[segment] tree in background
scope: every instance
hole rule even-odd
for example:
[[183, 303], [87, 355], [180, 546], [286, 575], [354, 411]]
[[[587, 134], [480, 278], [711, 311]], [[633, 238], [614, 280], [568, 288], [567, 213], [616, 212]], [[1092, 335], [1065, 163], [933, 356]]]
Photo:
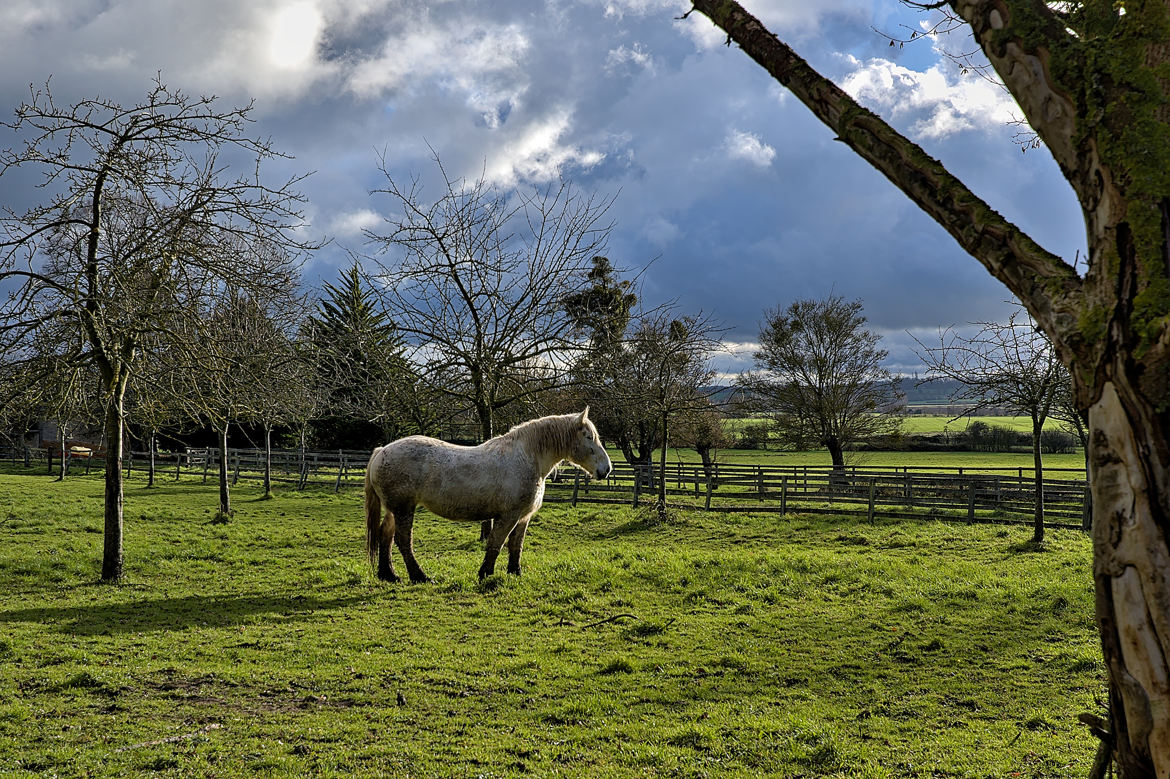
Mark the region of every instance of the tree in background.
[[709, 318], [700, 315], [675, 318], [664, 312], [639, 322], [631, 337], [635, 371], [643, 380], [623, 389], [631, 400], [650, 409], [658, 421], [661, 445], [657, 488], [658, 492], [657, 509], [660, 519], [666, 516], [666, 467], [668, 446], [671, 441], [671, 422], [707, 407], [714, 374], [709, 358], [722, 346], [717, 329]]
[[575, 406], [590, 406], [590, 415], [604, 439], [617, 445], [627, 462], [636, 466], [648, 466], [658, 442], [659, 427], [643, 393], [637, 393], [632, 397], [623, 388], [639, 384], [635, 369], [639, 363], [628, 337], [638, 299], [631, 280], [618, 278], [617, 271], [607, 257], [597, 256], [591, 260], [593, 266], [587, 275], [588, 287], [564, 299], [564, 306], [571, 320], [573, 335], [587, 340], [587, 349], [579, 351], [570, 371], [570, 385], [575, 396]]
[[1092, 725], [1103, 744], [1093, 774], [1103, 776], [1115, 764], [1122, 779], [1170, 775], [1170, 530], [1170, 267], [1170, 183], [1169, 47], [1170, 7], [1164, 2], [1038, 2], [1034, 0], [955, 0], [911, 5], [945, 10], [957, 24], [966, 26], [1075, 193], [1084, 213], [1088, 250], [1085, 272], [1046, 250], [995, 211], [938, 162], [811, 67], [733, 0], [693, 0], [693, 6], [711, 19], [830, 128], [841, 141], [886, 176], [943, 227], [1017, 297], [1048, 336], [1071, 374], [1078, 409], [1088, 415], [1094, 522], [1097, 617], [1110, 684], [1110, 720]]
[[293, 424], [301, 417], [312, 393], [312, 379], [300, 355], [295, 339], [296, 330], [303, 317], [304, 303], [290, 289], [287, 295], [262, 301], [247, 300], [239, 318], [239, 342], [246, 348], [239, 350], [238, 371], [247, 378], [242, 387], [243, 419], [260, 426], [263, 432], [264, 463], [262, 480], [265, 500], [272, 497], [272, 437], [275, 427]]
[[1042, 450], [1042, 434], [1044, 425], [1068, 381], [1068, 373], [1057, 357], [1050, 341], [1027, 316], [1015, 311], [1005, 323], [974, 323], [980, 328], [973, 336], [965, 337], [949, 329], [940, 333], [938, 345], [928, 347], [918, 341], [921, 348], [917, 355], [928, 367], [927, 382], [932, 378], [944, 378], [959, 382], [949, 400], [971, 402], [966, 415], [974, 415], [990, 407], [1004, 407], [1014, 414], [1026, 415], [1031, 419], [1035, 493], [1033, 542], [1040, 543], [1044, 538], [1044, 492]]
[[423, 376], [431, 388], [474, 412], [485, 440], [495, 433], [497, 412], [559, 384], [578, 345], [571, 338], [572, 320], [565, 311], [564, 300], [582, 290], [592, 259], [603, 250], [611, 228], [606, 216], [612, 200], [583, 196], [568, 181], [529, 192], [499, 192], [482, 177], [472, 182], [450, 177], [436, 157], [442, 187], [437, 199], [425, 199], [417, 179], [406, 186], [395, 181], [382, 163], [387, 185], [376, 192], [388, 196], [399, 215], [388, 219], [384, 233], [366, 232], [369, 239], [381, 248], [381, 275], [390, 317], [414, 347], [414, 362], [423, 367]]
[[675, 440], [680, 444], [694, 449], [700, 456], [706, 478], [710, 480], [713, 476], [714, 456], [715, 450], [727, 446], [729, 442], [726, 431], [724, 416], [715, 404], [708, 398], [700, 396], [695, 406], [682, 415], [675, 425]]
[[820, 300], [797, 300], [784, 309], [768, 310], [760, 334], [760, 349], [753, 354], [756, 369], [741, 376], [738, 383], [744, 393], [746, 407], [763, 411], [774, 418], [782, 437], [796, 441], [815, 441], [828, 449], [835, 470], [844, 470], [844, 451], [849, 445], [898, 431], [900, 424], [898, 378], [881, 365], [888, 353], [878, 347], [880, 336], [867, 329], [861, 301], [847, 301], [837, 295]]
[[605, 352], [617, 347], [626, 334], [638, 297], [633, 290], [633, 280], [617, 278], [617, 271], [607, 257], [597, 255], [591, 259], [592, 266], [586, 275], [587, 287], [564, 298], [564, 306], [574, 333], [588, 337], [590, 353]]
[[337, 284], [325, 283], [314, 313], [306, 321], [304, 338], [316, 388], [323, 400], [323, 414], [314, 422], [316, 441], [332, 448], [365, 449], [383, 444], [415, 429], [418, 413], [410, 408], [416, 378], [404, 355], [404, 344], [394, 324], [377, 303], [372, 291], [364, 284], [358, 264], [354, 264], [341, 275]]
[[[270, 279], [286, 269], [269, 261], [285, 262], [309, 246], [295, 236], [302, 199], [294, 190], [296, 180], [270, 186], [259, 178], [260, 163], [277, 155], [269, 143], [246, 135], [250, 108], [221, 108], [213, 97], [193, 98], [168, 88], [159, 79], [142, 102], [128, 106], [97, 98], [58, 107], [47, 86], [16, 109], [16, 121], [5, 124], [19, 139], [0, 154], [0, 175], [23, 169], [40, 171], [46, 200], [19, 214], [7, 209], [0, 218], [0, 283], [15, 291], [0, 309], [0, 353], [23, 353], [36, 333], [50, 324], [67, 324], [84, 334], [69, 360], [96, 365], [104, 404], [107, 455], [102, 579], [116, 580], [122, 577], [122, 463], [126, 389], [139, 363], [139, 351], [147, 334], [188, 330], [177, 323], [225, 278], [244, 285], [259, 297], [270, 289]], [[221, 153], [246, 159], [248, 173], [232, 178]], [[263, 244], [281, 248], [280, 253], [253, 250]]]

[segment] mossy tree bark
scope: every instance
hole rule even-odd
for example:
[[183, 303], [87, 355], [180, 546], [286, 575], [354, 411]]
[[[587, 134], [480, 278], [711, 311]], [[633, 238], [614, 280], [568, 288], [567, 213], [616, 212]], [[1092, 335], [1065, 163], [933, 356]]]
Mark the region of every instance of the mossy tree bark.
[[1170, 101], [1170, 1], [1124, 3], [1047, 3], [1036, 0], [955, 0], [942, 4], [970, 25], [975, 38], [1057, 163], [1082, 205], [1088, 240], [1088, 269], [1084, 274], [1043, 248], [984, 203], [938, 162], [834, 86], [732, 0], [695, 0], [693, 6], [711, 19], [854, 150], [917, 203], [1023, 302], [1071, 370], [1078, 407], [1089, 414], [1097, 615], [1110, 682], [1111, 719], [1105, 738], [1120, 777], [1170, 777]]

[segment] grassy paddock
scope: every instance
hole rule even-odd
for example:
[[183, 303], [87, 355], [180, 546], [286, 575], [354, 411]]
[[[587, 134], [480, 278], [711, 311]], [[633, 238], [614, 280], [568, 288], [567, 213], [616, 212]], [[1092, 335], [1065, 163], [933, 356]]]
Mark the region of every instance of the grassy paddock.
[[[985, 415], [963, 416], [957, 418], [952, 415], [923, 413], [905, 415], [902, 420], [902, 432], [911, 435], [946, 433], [963, 433], [973, 422], [981, 422], [990, 426], [1002, 427], [1021, 432], [1031, 433], [1032, 425], [1030, 417], [1024, 416], [999, 416]], [[725, 430], [732, 435], [739, 435], [745, 426], [756, 424], [769, 424], [768, 418], [747, 417], [725, 419]], [[1045, 430], [1062, 429], [1062, 422], [1049, 417], [1044, 426]]]
[[210, 484], [170, 483], [149, 491], [133, 479], [126, 496], [126, 584], [98, 585], [101, 483], [92, 477], [66, 481], [0, 471], [0, 774], [345, 775], [481, 776], [560, 775], [620, 776], [1061, 777], [1086, 774], [1095, 744], [1074, 718], [1105, 694], [1093, 622], [1089, 540], [1078, 532], [1054, 532], [1041, 550], [1023, 544], [1030, 530], [915, 522], [687, 514], [668, 524], [651, 524], [628, 508], [544, 508], [527, 537], [524, 576], [474, 580], [480, 560], [477, 528], [419, 516], [415, 546], [433, 584], [387, 586], [374, 581], [365, 562], [359, 494], [310, 491], [263, 501], [252, 487], [235, 490], [236, 517], [228, 524], [211, 524], [216, 498]]
[[[867, 466], [898, 467], [908, 466], [917, 467], [926, 466], [952, 469], [963, 468], [967, 469], [994, 468], [1025, 469], [1025, 476], [1030, 474], [1033, 464], [1032, 455], [1027, 453], [946, 452], [869, 451], [865, 452], [844, 452], [846, 464], [863, 468]], [[717, 453], [720, 462], [756, 465], [804, 465], [830, 467], [832, 463], [828, 450], [794, 451], [722, 449]], [[1047, 454], [1042, 457], [1045, 468], [1076, 468], [1080, 475], [1069, 473], [1069, 477], [1083, 478], [1084, 464], [1083, 453], [1069, 454]], [[699, 462], [699, 455], [692, 450], [670, 448], [668, 452], [668, 462]], [[616, 461], [623, 461], [620, 452], [611, 450], [610, 455]], [[1049, 477], [1058, 478], [1060, 474], [1054, 471]], [[656, 452], [654, 462], [659, 462]]]

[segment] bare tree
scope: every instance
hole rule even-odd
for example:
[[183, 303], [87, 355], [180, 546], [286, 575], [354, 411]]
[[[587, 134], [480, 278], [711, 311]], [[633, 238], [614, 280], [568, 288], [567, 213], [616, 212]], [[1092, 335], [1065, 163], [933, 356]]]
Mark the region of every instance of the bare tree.
[[700, 456], [706, 478], [710, 480], [713, 476], [714, 454], [717, 449], [728, 445], [728, 439], [724, 423], [724, 417], [717, 406], [709, 399], [701, 398], [694, 408], [688, 410], [675, 425], [675, 437], [678, 442], [695, 450]]
[[733, 0], [693, 0], [694, 7], [709, 17], [855, 151], [918, 204], [1015, 295], [1052, 340], [1060, 358], [1070, 369], [1078, 409], [1088, 415], [1094, 521], [1097, 617], [1110, 684], [1110, 722], [1094, 721], [1092, 727], [1104, 744], [1093, 772], [1100, 777], [1115, 763], [1121, 778], [1170, 776], [1170, 506], [1170, 284], [1170, 186], [1166, 182], [1166, 150], [1170, 148], [1170, 112], [1166, 111], [1170, 57], [1164, 34], [1170, 9], [1165, 2], [1047, 2], [1035, 0], [952, 0], [914, 5], [945, 9], [966, 26], [1081, 202], [1089, 251], [1083, 276], [1073, 264], [1047, 251], [984, 202], [938, 162], [820, 74]]
[[496, 412], [550, 387], [549, 374], [561, 375], [567, 366], [567, 355], [578, 346], [569, 336], [572, 324], [562, 300], [582, 288], [592, 258], [603, 249], [611, 228], [606, 216], [612, 200], [583, 196], [568, 181], [527, 192], [500, 193], [483, 178], [471, 182], [451, 177], [435, 157], [443, 188], [435, 200], [425, 200], [418, 179], [405, 186], [396, 182], [381, 163], [388, 184], [377, 192], [389, 197], [398, 214], [387, 219], [386, 233], [368, 232], [368, 238], [381, 248], [382, 281], [391, 318], [414, 348], [414, 362], [425, 367], [424, 376], [432, 388], [466, 404], [477, 415], [484, 438], [494, 435]]
[[760, 334], [760, 348], [754, 355], [756, 370], [742, 375], [738, 382], [743, 392], [745, 406], [765, 411], [774, 418], [782, 435], [796, 441], [815, 441], [828, 449], [835, 471], [844, 469], [844, 450], [852, 444], [895, 432], [901, 423], [899, 379], [881, 365], [888, 353], [878, 347], [880, 336], [867, 329], [860, 301], [847, 301], [838, 295], [819, 300], [797, 300], [784, 309], [767, 310]]
[[262, 300], [250, 299], [244, 302], [238, 317], [236, 370], [248, 380], [240, 387], [243, 418], [260, 426], [263, 432], [264, 466], [262, 479], [265, 499], [272, 498], [272, 434], [278, 426], [292, 424], [301, 416], [307, 399], [312, 396], [312, 377], [297, 348], [295, 334], [304, 314], [304, 302], [289, 289], [285, 296]]
[[1059, 400], [1061, 389], [1066, 385], [1068, 373], [1057, 357], [1049, 339], [1040, 331], [1026, 314], [1022, 318], [1016, 310], [1005, 323], [988, 322], [974, 323], [980, 329], [968, 338], [950, 329], [940, 332], [938, 346], [927, 346], [918, 341], [921, 349], [918, 353], [928, 369], [927, 379], [944, 378], [959, 382], [950, 400], [971, 402], [965, 414], [972, 415], [991, 407], [1002, 407], [1012, 412], [1028, 416], [1031, 420], [1035, 494], [1033, 542], [1040, 543], [1044, 538], [1044, 491], [1042, 449], [1042, 433], [1045, 422]]
[[[301, 222], [295, 180], [273, 186], [259, 178], [260, 163], [277, 155], [269, 143], [246, 135], [250, 107], [222, 109], [214, 97], [193, 98], [165, 86], [159, 78], [141, 103], [125, 106], [101, 98], [58, 107], [46, 85], [17, 109], [15, 121], [4, 124], [18, 136], [14, 145], [0, 152], [0, 176], [28, 168], [42, 175], [43, 202], [19, 213], [7, 207], [0, 218], [0, 283], [13, 290], [0, 310], [0, 351], [21, 352], [38, 330], [54, 323], [71, 323], [85, 335], [71, 360], [97, 366], [104, 400], [107, 456], [102, 579], [115, 581], [122, 576], [122, 475], [124, 400], [128, 383], [138, 364], [139, 350], [147, 335], [176, 330], [175, 322], [198, 307], [191, 304], [226, 278], [260, 292], [285, 269], [268, 264], [275, 256], [286, 262], [289, 254], [239, 250], [243, 247], [270, 244], [296, 253], [308, 247], [293, 232]], [[225, 152], [253, 163], [246, 174], [232, 177], [220, 155]]]
[[617, 414], [634, 412], [643, 428], [652, 428], [654, 438], [661, 444], [657, 484], [657, 510], [661, 518], [666, 514], [665, 477], [668, 445], [671, 439], [672, 424], [689, 414], [708, 406], [714, 373], [709, 360], [721, 348], [720, 329], [707, 315], [676, 316], [668, 309], [660, 309], [633, 322], [622, 348], [607, 352], [612, 364], [599, 364], [599, 376], [614, 378], [605, 382], [604, 394]]

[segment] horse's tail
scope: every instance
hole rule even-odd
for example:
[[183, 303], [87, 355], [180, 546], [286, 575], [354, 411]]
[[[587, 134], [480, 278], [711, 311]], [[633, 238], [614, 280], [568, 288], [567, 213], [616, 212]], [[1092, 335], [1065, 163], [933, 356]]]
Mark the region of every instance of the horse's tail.
[[382, 516], [382, 510], [381, 501], [371, 479], [375, 458], [376, 460], [381, 449], [379, 448], [374, 451], [366, 471], [365, 480], [366, 536], [366, 547], [371, 566], [376, 568]]

